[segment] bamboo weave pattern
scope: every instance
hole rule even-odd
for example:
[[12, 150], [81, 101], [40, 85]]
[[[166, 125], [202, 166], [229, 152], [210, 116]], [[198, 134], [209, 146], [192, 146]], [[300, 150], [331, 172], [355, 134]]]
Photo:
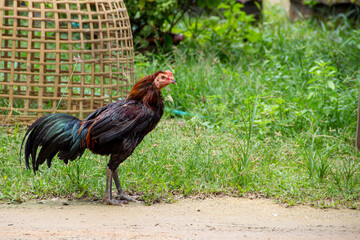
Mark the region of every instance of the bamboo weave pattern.
[[123, 0], [0, 0], [0, 123], [8, 123], [20, 122], [29, 124], [41, 116], [52, 113], [64, 113], [71, 114], [83, 119], [96, 109], [125, 96], [134, 81], [134, 66], [133, 43], [130, 21]]

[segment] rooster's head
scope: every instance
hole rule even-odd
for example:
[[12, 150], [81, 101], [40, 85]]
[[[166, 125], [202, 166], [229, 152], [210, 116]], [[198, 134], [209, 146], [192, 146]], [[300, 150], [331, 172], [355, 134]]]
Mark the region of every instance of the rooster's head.
[[130, 92], [129, 97], [130, 99], [139, 100], [145, 98], [149, 93], [149, 91], [154, 91], [160, 93], [163, 88], [172, 83], [173, 84], [177, 84], [175, 80], [174, 79], [173, 74], [171, 71], [167, 70], [165, 71], [157, 71], [156, 73], [152, 74], [140, 79], [139, 80], [135, 85]]
[[163, 72], [161, 71], [156, 72], [153, 76], [154, 78], [153, 85], [157, 88], [161, 90], [163, 88], [172, 83], [175, 84], [177, 84], [175, 80], [174, 81], [173, 73], [169, 70], [167, 70]]

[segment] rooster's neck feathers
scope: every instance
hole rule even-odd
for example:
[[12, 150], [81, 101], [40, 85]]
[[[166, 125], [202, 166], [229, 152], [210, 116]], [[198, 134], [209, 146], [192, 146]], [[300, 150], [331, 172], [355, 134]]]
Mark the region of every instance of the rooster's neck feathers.
[[160, 89], [156, 88], [153, 83], [155, 78], [159, 74], [163, 72], [159, 71], [155, 73], [156, 74], [146, 76], [146, 77], [140, 79], [135, 85], [130, 92], [130, 93], [128, 97], [129, 100], [134, 100], [139, 101], [148, 106], [148, 107], [154, 111], [158, 111], [156, 110], [164, 107], [164, 101], [161, 95], [161, 93]]

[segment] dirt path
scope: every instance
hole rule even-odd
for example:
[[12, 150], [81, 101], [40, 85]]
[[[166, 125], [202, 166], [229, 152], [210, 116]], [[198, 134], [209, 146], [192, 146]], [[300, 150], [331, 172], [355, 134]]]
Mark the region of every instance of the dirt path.
[[227, 197], [225, 198], [211, 198], [204, 200], [185, 199], [172, 204], [156, 204], [151, 206], [135, 203], [122, 206], [108, 206], [97, 203], [71, 201], [64, 205], [64, 200], [48, 201], [42, 204], [31, 202], [19, 205], [12, 205], [0, 204], [0, 239], [153, 239], [343, 239], [360, 239], [360, 210], [337, 210], [333, 209], [323, 210], [302, 206], [288, 208], [275, 204], [271, 200], [261, 199], [252, 200], [248, 199]]

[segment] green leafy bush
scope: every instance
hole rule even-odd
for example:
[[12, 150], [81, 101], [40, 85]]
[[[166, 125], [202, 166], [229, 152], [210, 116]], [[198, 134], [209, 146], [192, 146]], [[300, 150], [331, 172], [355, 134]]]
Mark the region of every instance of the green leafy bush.
[[208, 1], [202, 0], [198, 1], [188, 0], [128, 0], [126, 4], [133, 30], [134, 40], [137, 47], [144, 48], [148, 48], [151, 43], [159, 44], [159, 41], [163, 46], [157, 46], [160, 48], [168, 48], [172, 45], [173, 41], [170, 35], [163, 33], [170, 33], [175, 25], [182, 19], [184, 15], [192, 10], [195, 6], [201, 8], [206, 7], [213, 7], [220, 3], [220, 0], [214, 0]]
[[214, 55], [226, 60], [236, 59], [243, 49], [249, 46], [248, 44], [243, 44], [247, 41], [252, 42], [258, 42], [261, 38], [261, 33], [258, 27], [254, 26], [253, 23], [255, 19], [253, 15], [248, 15], [240, 9], [244, 6], [236, 1], [225, 1], [218, 5], [216, 10], [211, 12], [208, 16], [203, 16], [200, 18], [193, 18], [190, 16], [185, 26], [180, 26], [176, 31], [184, 33], [187, 46], [190, 48], [212, 53]]
[[[244, 40], [257, 42], [261, 37], [260, 32], [250, 24], [254, 21], [254, 16], [245, 14], [241, 9], [243, 5], [235, 1], [226, 0], [228, 1], [214, 0], [208, 1], [202, 0], [198, 1], [188, 0], [131, 0], [127, 2], [127, 6], [132, 26], [135, 44], [138, 48], [149, 49], [149, 45], [156, 44], [158, 49], [162, 49], [169, 50], [173, 43], [173, 37], [170, 33], [173, 31], [180, 34], [184, 34], [190, 48], [194, 49], [199, 47], [203, 50], [210, 47], [214, 49], [215, 54], [224, 57], [242, 48]], [[187, 24], [179, 26], [178, 22], [187, 16]]]

